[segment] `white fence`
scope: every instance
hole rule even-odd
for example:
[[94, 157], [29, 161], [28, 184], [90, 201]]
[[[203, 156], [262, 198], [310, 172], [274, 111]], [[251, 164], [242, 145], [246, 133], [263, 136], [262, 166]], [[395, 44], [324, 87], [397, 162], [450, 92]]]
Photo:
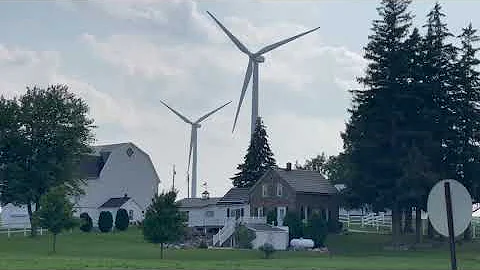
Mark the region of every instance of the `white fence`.
[[[391, 216], [383, 213], [371, 213], [364, 215], [359, 215], [339, 214], [339, 221], [343, 223], [345, 228], [350, 231], [367, 232], [391, 232], [392, 222]], [[480, 238], [480, 217], [472, 217], [472, 238]], [[427, 231], [427, 219], [422, 216], [422, 231], [425, 235]], [[415, 220], [415, 215], [413, 215], [412, 219]]]
[[[26, 236], [30, 234], [31, 227], [30, 229], [30, 224], [20, 223], [14, 224], [16, 223], [10, 223], [6, 224], [4, 223], [0, 223], [0, 235], [2, 235], [6, 234], [8, 238], [12, 236], [12, 234], [22, 234]], [[38, 228], [36, 232], [40, 235], [46, 234], [48, 230], [43, 228]]]

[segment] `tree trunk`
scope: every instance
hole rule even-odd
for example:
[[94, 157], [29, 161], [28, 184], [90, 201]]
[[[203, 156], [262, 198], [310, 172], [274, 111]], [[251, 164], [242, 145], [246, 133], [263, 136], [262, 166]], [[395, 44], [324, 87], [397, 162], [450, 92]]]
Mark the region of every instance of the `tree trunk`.
[[470, 223], [466, 229], [464, 233], [464, 237], [463, 235], [464, 240], [469, 241], [473, 240], [472, 239], [472, 224]]
[[55, 253], [56, 253], [56, 238], [57, 234], [55, 233], [52, 234], [53, 238], [52, 247], [52, 252]]
[[30, 236], [32, 237], [36, 236], [36, 230], [35, 225], [33, 221], [33, 213], [30, 201], [28, 204], [27, 202], [27, 209], [29, 217], [30, 225]]
[[415, 219], [415, 239], [416, 243], [421, 243], [422, 241], [422, 224], [421, 213], [421, 209], [418, 207], [416, 207], [415, 214], [416, 218]]
[[412, 227], [412, 219], [413, 219], [412, 215], [412, 211], [411, 207], [408, 207], [405, 211], [404, 231], [403, 229], [404, 233], [405, 234], [409, 234], [413, 232]]
[[160, 244], [161, 248], [161, 259], [165, 258], [164, 257], [164, 253], [163, 255], [164, 251], [164, 243], [162, 243]]
[[400, 242], [401, 226], [401, 211], [399, 207], [398, 202], [395, 202], [392, 211], [392, 244], [395, 248], [399, 246]]
[[434, 237], [434, 229], [431, 223], [429, 217], [427, 221], [428, 223], [427, 234], [429, 239], [433, 239]]

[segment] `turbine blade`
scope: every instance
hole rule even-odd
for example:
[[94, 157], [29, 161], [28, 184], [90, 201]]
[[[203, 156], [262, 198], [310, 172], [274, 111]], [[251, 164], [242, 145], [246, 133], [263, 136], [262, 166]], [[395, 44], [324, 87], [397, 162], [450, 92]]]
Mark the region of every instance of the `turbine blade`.
[[246, 72], [245, 79], [244, 77], [244, 82], [241, 93], [239, 101], [237, 108], [234, 122], [232, 130], [232, 134], [234, 131], [239, 114], [240, 109], [243, 102], [243, 100], [245, 96], [246, 90], [248, 86], [249, 82], [253, 72], [253, 62], [250, 58]]
[[194, 127], [192, 126], [191, 136], [189, 148], [189, 153], [187, 169], [187, 174], [191, 173], [190, 172], [191, 157], [192, 153], [193, 143], [194, 143], [193, 140], [194, 140], [193, 135], [193, 131]]
[[218, 25], [225, 33], [237, 47], [238, 49], [248, 55], [252, 54], [251, 53], [232, 33], [219, 21], [208, 11], [207, 12], [210, 16]]
[[256, 53], [254, 54], [260, 55], [270, 51], [276, 48], [292, 41], [303, 36], [312, 32], [320, 28], [321, 27], [318, 27], [302, 33], [289, 38], [287, 38], [276, 43], [266, 46], [265, 47], [261, 49]]
[[169, 106], [164, 102], [161, 99], [160, 102], [174, 113], [187, 123], [192, 124], [193, 124], [190, 120], [175, 110]]
[[201, 122], [207, 118], [211, 115], [218, 111], [224, 107], [231, 103], [231, 101], [230, 101], [225, 104], [210, 112], [199, 118], [195, 123], [197, 124]]

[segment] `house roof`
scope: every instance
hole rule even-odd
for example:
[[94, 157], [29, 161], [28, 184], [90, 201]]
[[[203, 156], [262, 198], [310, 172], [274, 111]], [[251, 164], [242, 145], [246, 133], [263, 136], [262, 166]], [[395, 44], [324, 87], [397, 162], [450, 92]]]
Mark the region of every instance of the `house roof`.
[[284, 180], [297, 192], [315, 193], [330, 194], [335, 194], [339, 191], [332, 185], [330, 181], [324, 178], [318, 171], [302, 170], [291, 170], [287, 171], [286, 169], [275, 168], [274, 171]]
[[218, 202], [219, 204], [226, 203], [245, 203], [249, 201], [249, 188], [231, 188]]
[[178, 205], [179, 204], [181, 208], [202, 208], [211, 205], [215, 205], [220, 199], [220, 197], [214, 197], [212, 198], [205, 199], [201, 198], [185, 198], [178, 201]]
[[121, 197], [111, 198], [104, 203], [98, 208], [116, 208], [120, 207], [125, 204], [129, 199], [130, 201], [130, 197], [124, 196], [125, 197]]

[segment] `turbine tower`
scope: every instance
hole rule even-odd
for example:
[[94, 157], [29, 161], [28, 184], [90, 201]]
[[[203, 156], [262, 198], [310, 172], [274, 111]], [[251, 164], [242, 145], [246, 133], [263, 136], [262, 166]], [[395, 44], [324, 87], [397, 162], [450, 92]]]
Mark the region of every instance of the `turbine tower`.
[[[197, 130], [201, 127], [200, 123], [207, 118], [227, 105], [232, 102], [230, 101], [214, 110], [204, 115], [194, 122], [190, 120], [172, 108], [164, 102], [160, 100], [161, 103], [182, 119], [182, 120], [191, 125], [191, 137], [189, 149], [189, 154], [187, 170], [187, 175], [190, 171], [190, 161], [192, 158], [192, 170], [191, 191], [190, 195], [192, 198], [196, 198], [197, 182]], [[192, 151], [193, 153], [193, 160], [192, 157]]]
[[251, 134], [253, 134], [255, 127], [255, 123], [258, 117], [258, 83], [259, 63], [263, 63], [265, 61], [264, 54], [294, 40], [312, 32], [320, 28], [318, 27], [272, 44], [264, 47], [254, 53], [250, 52], [233, 34], [208, 11], [207, 12], [209, 15], [225, 33], [240, 51], [248, 55], [249, 60], [239, 101], [237, 108], [234, 122], [232, 132], [234, 131], [240, 110], [249, 81], [253, 74], [252, 104], [251, 127]]

